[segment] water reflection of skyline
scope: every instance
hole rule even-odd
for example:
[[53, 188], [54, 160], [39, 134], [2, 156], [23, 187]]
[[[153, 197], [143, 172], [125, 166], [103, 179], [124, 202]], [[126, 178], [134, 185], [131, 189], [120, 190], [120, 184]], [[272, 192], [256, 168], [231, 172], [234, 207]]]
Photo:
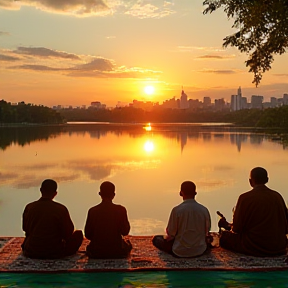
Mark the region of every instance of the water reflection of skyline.
[[[152, 131], [151, 126], [143, 127], [146, 129], [138, 129], [138, 127], [132, 127], [133, 129], [130, 127], [117, 127], [117, 129], [108, 127], [99, 127], [99, 129], [90, 126], [84, 127], [82, 126], [80, 130], [79, 127], [36, 127], [14, 128], [0, 128], [0, 146], [1, 150], [5, 150], [12, 145], [24, 146], [36, 141], [47, 141], [52, 138], [56, 138], [66, 134], [70, 136], [76, 135], [84, 137], [88, 135], [93, 139], [100, 139], [110, 134], [120, 137], [124, 135], [128, 135], [132, 138], [137, 138], [144, 135], [160, 135], [166, 138], [175, 139], [180, 145], [181, 152], [182, 154], [189, 140], [202, 140], [206, 142], [213, 141], [226, 141], [229, 137], [231, 145], [235, 145], [240, 153], [241, 151], [242, 145], [248, 142], [253, 145], [260, 145], [268, 137], [264, 134], [262, 134], [243, 132], [230, 132], [226, 127], [225, 132], [209, 131], [202, 131], [197, 127], [186, 127], [186, 129], [190, 131], [185, 131], [185, 127], [179, 131], [170, 127], [161, 130]], [[286, 146], [283, 143], [284, 150]]]
[[180, 183], [188, 179], [195, 181], [198, 190], [197, 199], [209, 208], [213, 220], [216, 226], [216, 210], [220, 210], [229, 218], [238, 195], [249, 188], [248, 178], [249, 169], [255, 165], [266, 167], [271, 174], [271, 187], [286, 192], [285, 173], [288, 161], [288, 155], [278, 142], [271, 141], [266, 135], [226, 129], [211, 129], [195, 127], [161, 127], [147, 132], [141, 127], [124, 127], [120, 126], [111, 128], [103, 127], [65, 127], [26, 129], [10, 129], [5, 135], [0, 127], [1, 158], [0, 173], [0, 215], [2, 219], [11, 219], [7, 225], [2, 222], [0, 227], [4, 234], [18, 236], [21, 232], [19, 222], [24, 205], [38, 197], [39, 193], [39, 186], [44, 179], [49, 178], [55, 179], [59, 184], [59, 194], [56, 200], [67, 204], [77, 227], [83, 228], [88, 207], [99, 200], [98, 190], [100, 182], [108, 180], [116, 183], [117, 195], [116, 202], [127, 206], [134, 234], [163, 233], [171, 207], [180, 202], [179, 191]]

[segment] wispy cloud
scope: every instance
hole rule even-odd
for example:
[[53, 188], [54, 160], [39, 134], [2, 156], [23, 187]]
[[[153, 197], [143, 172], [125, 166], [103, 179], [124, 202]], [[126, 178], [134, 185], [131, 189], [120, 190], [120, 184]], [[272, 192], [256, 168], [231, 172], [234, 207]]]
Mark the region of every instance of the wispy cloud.
[[84, 77], [105, 78], [145, 78], [149, 77], [154, 78], [162, 72], [138, 68], [131, 68], [123, 67], [119, 68], [115, 67], [113, 70], [106, 72], [108, 71], [92, 70], [94, 71], [80, 70], [70, 69], [71, 73], [68, 74], [68, 76], [77, 77]]
[[78, 56], [74, 54], [64, 52], [50, 49], [42, 47], [19, 47], [14, 51], [13, 52], [17, 54], [27, 55], [35, 57], [46, 57], [44, 58], [50, 57], [61, 58], [65, 59], [80, 60], [79, 56]]
[[56, 68], [50, 67], [43, 65], [39, 65], [35, 64], [35, 65], [30, 64], [32, 65], [26, 64], [27, 65], [23, 64], [25, 65], [14, 66], [8, 67], [11, 69], [21, 69], [25, 70], [42, 71], [63, 71], [63, 69]]
[[237, 57], [233, 54], [234, 55], [205, 55], [199, 56], [194, 59], [198, 60], [224, 60], [229, 59]]
[[189, 53], [197, 51], [206, 52], [224, 52], [225, 50], [223, 48], [215, 47], [196, 46], [179, 46], [177, 47], [178, 51], [186, 53], [190, 52]]
[[240, 70], [232, 69], [222, 70], [218, 69], [220, 70], [214, 69], [204, 69], [196, 71], [198, 72], [205, 73], [220, 74], [233, 74], [242, 73], [242, 71]]
[[13, 51], [5, 50], [0, 55], [0, 61], [13, 62], [11, 61], [18, 62], [17, 65], [5, 67], [8, 69], [21, 70], [28, 70], [38, 72], [58, 72], [71, 77], [82, 77], [105, 78], [144, 78], [149, 77], [154, 78], [162, 72], [158, 71], [155, 71], [138, 67], [117, 66], [114, 60], [108, 59], [101, 57], [96, 57], [88, 55], [81, 56], [61, 51], [54, 50], [42, 47], [19, 47]]
[[156, 6], [155, 4], [147, 3], [147, 1], [140, 1], [133, 5], [130, 10], [128, 10], [125, 14], [133, 16], [141, 19], [146, 18], [162, 18], [172, 14], [176, 12], [171, 9], [171, 3], [165, 2], [160, 6]]
[[282, 77], [288, 77], [288, 74], [284, 74], [286, 73], [282, 74], [273, 74], [273, 76]]
[[81, 0], [31, 0], [23, 0], [19, 1], [7, 0], [0, 0], [0, 8], [18, 10], [23, 6], [32, 6], [44, 11], [56, 13], [68, 14], [81, 17], [98, 15], [101, 16], [111, 15], [117, 13], [129, 15], [140, 18], [161, 18], [174, 13], [173, 9], [174, 1], [152, 0]]
[[102, 58], [96, 58], [91, 61], [91, 62], [75, 66], [75, 67], [70, 69], [70, 70], [83, 71], [112, 71], [114, 66], [111, 60], [106, 59]]
[[23, 6], [33, 6], [38, 9], [50, 12], [58, 13], [71, 14], [78, 16], [87, 16], [101, 14], [106, 13], [110, 13], [110, 9], [103, 0], [55, 0], [24, 0], [18, 1], [4, 0], [0, 0], [0, 7], [5, 9], [9, 9], [18, 10]]
[[4, 61], [11, 62], [15, 61], [20, 60], [20, 58], [12, 56], [0, 54], [0, 61]]

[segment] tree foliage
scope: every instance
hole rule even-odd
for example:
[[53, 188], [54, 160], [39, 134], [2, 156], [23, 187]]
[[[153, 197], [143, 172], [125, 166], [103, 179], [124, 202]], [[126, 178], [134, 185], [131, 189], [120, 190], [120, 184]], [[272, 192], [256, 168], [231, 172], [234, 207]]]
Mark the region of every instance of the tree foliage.
[[271, 65], [274, 60], [274, 55], [278, 54], [280, 55], [284, 53], [288, 46], [288, 0], [204, 0], [203, 4], [205, 7], [204, 14], [210, 13], [222, 7], [228, 18], [234, 20], [232, 27], [237, 29], [237, 32], [224, 38], [223, 47], [231, 46], [236, 47], [240, 52], [249, 54], [247, 62], [245, 61], [246, 65], [254, 75], [253, 83], [258, 86], [262, 78], [262, 74], [270, 69]]
[[93, 121], [100, 122], [123, 123], [143, 123], [147, 122], [158, 123], [198, 123], [202, 122], [219, 123], [232, 123], [238, 126], [248, 127], [279, 128], [288, 130], [288, 105], [276, 108], [260, 109], [245, 109], [237, 111], [226, 111], [198, 110], [189, 109], [185, 110], [180, 109], [158, 108], [153, 109], [150, 111], [145, 111], [139, 108], [127, 107], [119, 108], [115, 108], [111, 110], [101, 109], [89, 109], [85, 110], [79, 109], [72, 109], [68, 110], [64, 109], [60, 111], [61, 114], [68, 122], [73, 121]]
[[63, 119], [61, 115], [57, 112], [50, 108], [40, 105], [25, 104], [24, 102], [19, 102], [18, 105], [13, 105], [1, 99], [0, 104], [0, 123], [18, 123], [51, 124], [56, 124], [63, 123]]

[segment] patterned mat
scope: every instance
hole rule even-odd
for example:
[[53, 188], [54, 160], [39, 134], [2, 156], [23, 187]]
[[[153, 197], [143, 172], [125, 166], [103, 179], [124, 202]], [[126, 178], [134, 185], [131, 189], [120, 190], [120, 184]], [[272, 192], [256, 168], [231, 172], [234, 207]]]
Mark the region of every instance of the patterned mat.
[[285, 256], [273, 257], [257, 257], [247, 256], [227, 251], [219, 247], [214, 247], [203, 255], [195, 258], [177, 258], [160, 251], [153, 246], [151, 242], [152, 236], [130, 236], [129, 238], [132, 243], [133, 247], [130, 257], [126, 259], [90, 259], [85, 255], [85, 251], [88, 241], [84, 240], [77, 254], [69, 257], [55, 260], [48, 260], [30, 259], [23, 256], [21, 250], [22, 237], [5, 237], [0, 238], [0, 272], [72, 272], [119, 271], [148, 270], [235, 270], [242, 271], [251, 270], [255, 271], [276, 270], [288, 270], [288, 266], [285, 262]]

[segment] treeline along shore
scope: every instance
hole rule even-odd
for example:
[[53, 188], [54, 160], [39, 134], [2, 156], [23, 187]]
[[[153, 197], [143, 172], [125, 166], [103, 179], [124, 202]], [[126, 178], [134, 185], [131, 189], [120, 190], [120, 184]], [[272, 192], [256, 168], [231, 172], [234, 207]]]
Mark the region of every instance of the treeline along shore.
[[123, 123], [144, 123], [148, 122], [157, 123], [230, 123], [237, 126], [250, 127], [275, 128], [288, 130], [288, 106], [283, 106], [275, 108], [259, 109], [245, 109], [237, 111], [227, 111], [229, 110], [217, 111], [206, 110], [174, 109], [156, 107], [149, 112], [139, 108], [129, 107], [125, 107], [110, 109], [97, 109], [93, 108], [83, 109], [63, 109], [57, 110], [41, 105], [26, 104], [23, 102], [18, 103], [18, 105], [13, 105], [1, 99], [0, 104], [0, 125], [7, 126], [4, 124], [20, 124], [24, 125], [35, 124], [62, 124], [68, 122], [79, 121]]

